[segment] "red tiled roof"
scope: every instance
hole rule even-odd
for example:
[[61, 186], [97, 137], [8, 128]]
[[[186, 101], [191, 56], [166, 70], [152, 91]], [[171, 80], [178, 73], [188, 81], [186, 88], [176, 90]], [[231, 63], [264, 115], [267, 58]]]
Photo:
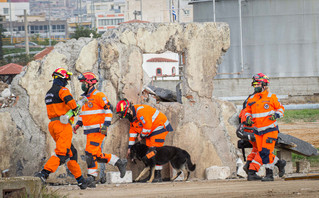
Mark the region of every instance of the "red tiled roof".
[[128, 23], [151, 23], [149, 21], [145, 21], [139, 20], [134, 19], [134, 20], [127, 21], [119, 23], [119, 24]]
[[176, 60], [165, 58], [158, 57], [156, 58], [152, 58], [147, 60], [147, 62], [179, 62]]
[[1, 67], [0, 68], [0, 75], [6, 75], [17, 74], [21, 73], [22, 69], [23, 71], [23, 66], [13, 63], [12, 63], [5, 65]]
[[34, 59], [37, 60], [41, 59], [52, 51], [54, 48], [53, 46], [49, 47], [48, 47], [43, 50], [34, 56]]

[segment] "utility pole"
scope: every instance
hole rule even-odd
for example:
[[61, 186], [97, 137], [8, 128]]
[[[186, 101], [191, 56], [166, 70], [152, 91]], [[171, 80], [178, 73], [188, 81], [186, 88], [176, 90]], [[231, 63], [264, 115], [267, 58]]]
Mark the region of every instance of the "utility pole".
[[29, 45], [28, 32], [28, 28], [27, 13], [25, 9], [24, 12], [24, 19], [25, 35], [25, 42], [26, 54], [29, 55]]
[[49, 46], [51, 46], [51, 1], [49, 0]]
[[141, 21], [143, 20], [142, 15], [142, 0], [140, 0], [140, 9]]
[[80, 0], [80, 27], [82, 24], [82, 8], [81, 4], [82, 0]]
[[11, 45], [13, 42], [13, 33], [12, 20], [12, 11], [11, 4], [11, 0], [10, 1], [9, 5], [10, 9], [10, 23], [11, 37]]

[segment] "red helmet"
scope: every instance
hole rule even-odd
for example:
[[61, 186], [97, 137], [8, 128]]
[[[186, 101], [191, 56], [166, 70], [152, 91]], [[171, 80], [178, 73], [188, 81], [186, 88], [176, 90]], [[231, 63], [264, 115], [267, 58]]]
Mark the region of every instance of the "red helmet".
[[74, 74], [72, 72], [68, 72], [66, 69], [62, 68], [58, 68], [53, 72], [52, 76], [55, 80], [57, 78], [62, 78], [67, 80], [71, 80], [71, 76]]
[[131, 105], [129, 101], [126, 99], [122, 99], [124, 100], [119, 101], [116, 106], [116, 112], [120, 117], [121, 118], [125, 118], [125, 117], [127, 114], [127, 112]]
[[257, 73], [259, 74], [254, 75], [252, 79], [253, 79], [252, 86], [256, 85], [257, 84], [262, 84], [264, 86], [268, 86], [269, 80], [268, 76], [266, 76], [266, 75], [262, 73]]
[[97, 83], [98, 81], [95, 74], [91, 72], [87, 72], [83, 73], [82, 75], [82, 73], [78, 76], [78, 80], [81, 82], [86, 82], [90, 84], [94, 84], [93, 85]]

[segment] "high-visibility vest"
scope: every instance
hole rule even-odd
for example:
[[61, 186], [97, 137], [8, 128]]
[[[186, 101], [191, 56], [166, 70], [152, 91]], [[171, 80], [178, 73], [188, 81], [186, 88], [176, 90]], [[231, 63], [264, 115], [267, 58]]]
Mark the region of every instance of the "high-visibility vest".
[[260, 93], [257, 93], [249, 98], [247, 104], [245, 117], [247, 118], [249, 116], [252, 118], [254, 123], [253, 126], [257, 128], [256, 134], [261, 135], [267, 133], [267, 132], [276, 131], [278, 130], [278, 124], [276, 120], [273, 121], [269, 119], [271, 115], [276, 114], [274, 113], [278, 114], [279, 118], [284, 116], [284, 108], [280, 101], [275, 94], [270, 93], [266, 90]]
[[57, 117], [59, 117], [67, 113], [70, 109], [74, 109], [77, 107], [76, 102], [73, 98], [73, 97], [68, 88], [55, 84], [54, 83], [50, 90], [46, 93], [45, 100], [47, 111], [48, 118], [51, 119]]
[[129, 147], [133, 145], [138, 134], [141, 134], [142, 137], [149, 137], [168, 131], [173, 131], [173, 129], [166, 116], [162, 113], [156, 109], [148, 105], [134, 105], [132, 109], [133, 110], [133, 114], [136, 115], [136, 119], [132, 122], [131, 121], [130, 128]]
[[84, 134], [99, 132], [101, 127], [104, 123], [108, 126], [111, 124], [112, 118], [112, 114], [113, 114], [112, 110], [108, 108], [104, 110], [104, 107], [108, 106], [109, 101], [108, 99], [103, 92], [99, 91], [95, 89], [89, 93], [86, 97], [87, 97], [88, 101], [85, 105], [82, 106], [82, 110], [79, 116], [79, 118], [78, 122], [82, 123], [84, 131]]

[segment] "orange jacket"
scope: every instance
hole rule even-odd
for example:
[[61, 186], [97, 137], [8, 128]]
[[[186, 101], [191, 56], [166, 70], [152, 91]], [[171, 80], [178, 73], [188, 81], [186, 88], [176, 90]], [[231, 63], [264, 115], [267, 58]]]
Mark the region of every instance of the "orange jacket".
[[99, 132], [102, 125], [108, 126], [111, 124], [113, 111], [110, 109], [110, 105], [109, 101], [105, 95], [105, 94], [99, 91], [94, 88], [94, 89], [90, 90], [88, 94], [86, 96], [88, 100], [86, 104], [82, 106], [82, 110], [79, 116], [78, 120], [77, 125], [83, 126], [84, 132], [84, 134], [94, 133]]
[[147, 137], [149, 137], [163, 133], [167, 131], [173, 131], [173, 129], [167, 118], [164, 114], [160, 112], [156, 109], [148, 105], [134, 105], [132, 108], [134, 120], [130, 123], [130, 129], [129, 134], [130, 132], [129, 141], [129, 149], [135, 142], [136, 138], [138, 134], [142, 134], [141, 135], [142, 138]]
[[249, 98], [247, 104], [245, 117], [247, 118], [249, 116], [253, 119], [254, 125], [252, 126], [257, 127], [257, 131], [256, 133], [257, 135], [261, 135], [272, 131], [278, 131], [278, 124], [276, 120], [273, 121], [269, 119], [271, 115], [275, 114], [278, 118], [280, 118], [284, 116], [284, 108], [275, 94], [272, 94], [266, 90], [260, 93], [257, 93]]
[[52, 87], [51, 88], [47, 93], [45, 97], [45, 101], [46, 105], [48, 118], [51, 119], [57, 117], [59, 117], [65, 114], [71, 109], [75, 109], [77, 106], [76, 102], [73, 98], [73, 97], [68, 88], [55, 84], [54, 83]]

